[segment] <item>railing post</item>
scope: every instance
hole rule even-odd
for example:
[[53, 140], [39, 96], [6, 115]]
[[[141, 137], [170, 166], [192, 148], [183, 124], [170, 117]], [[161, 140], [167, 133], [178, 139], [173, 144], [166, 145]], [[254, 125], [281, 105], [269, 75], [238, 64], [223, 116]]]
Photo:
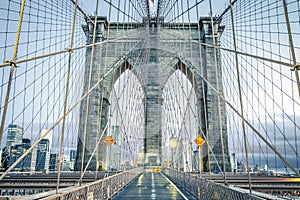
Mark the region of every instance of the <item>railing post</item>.
[[100, 198], [98, 199], [103, 199], [104, 198], [103, 195], [103, 186], [104, 184], [102, 179], [101, 182], [100, 180], [101, 185], [99, 193]]
[[111, 196], [112, 184], [112, 178], [109, 178], [108, 182], [108, 186], [107, 190], [108, 198], [112, 197]]
[[105, 189], [105, 180], [102, 180], [102, 185], [101, 189], [102, 199], [106, 198], [105, 197], [104, 191]]
[[186, 174], [183, 172], [182, 171], [184, 182], [184, 187], [187, 187]]
[[89, 200], [89, 186], [86, 187], [85, 195], [87, 200]]

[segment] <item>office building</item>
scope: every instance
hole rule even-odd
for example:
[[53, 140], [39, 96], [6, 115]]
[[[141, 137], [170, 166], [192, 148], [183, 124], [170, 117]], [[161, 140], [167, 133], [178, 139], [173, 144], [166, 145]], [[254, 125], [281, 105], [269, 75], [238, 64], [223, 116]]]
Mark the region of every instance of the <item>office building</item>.
[[[51, 152], [52, 145], [53, 141], [53, 131], [51, 130], [47, 135], [47, 136], [42, 139], [48, 139], [49, 141], [49, 151]], [[41, 136], [47, 132], [49, 130], [43, 129], [41, 132]]]
[[[30, 139], [28, 139], [24, 138], [22, 144], [17, 144], [11, 147], [10, 156], [8, 166], [9, 167], [13, 165], [31, 146], [30, 145]], [[29, 171], [34, 171], [35, 169], [35, 168], [32, 164], [32, 159], [35, 159], [35, 151], [28, 153], [14, 168], [12, 171], [20, 171], [24, 172]]]
[[11, 147], [18, 144], [22, 144], [23, 132], [23, 131], [22, 127], [18, 126], [19, 125], [10, 124], [8, 127], [7, 137], [6, 142], [6, 150], [7, 150], [9, 154], [10, 152]]
[[49, 170], [50, 171], [57, 171], [58, 163], [58, 156], [60, 155], [52, 153], [50, 155]]
[[72, 170], [73, 172], [75, 163], [76, 157], [76, 155], [77, 151], [75, 150], [70, 150], [70, 170]]
[[50, 152], [49, 139], [42, 139], [38, 145], [37, 146], [37, 150], [36, 167], [36, 171], [48, 171], [49, 169], [50, 156]]

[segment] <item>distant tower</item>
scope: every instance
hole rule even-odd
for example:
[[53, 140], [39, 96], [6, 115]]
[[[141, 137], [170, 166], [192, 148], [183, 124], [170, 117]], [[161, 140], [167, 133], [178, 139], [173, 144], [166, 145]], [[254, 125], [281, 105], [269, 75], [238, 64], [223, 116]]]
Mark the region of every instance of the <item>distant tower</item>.
[[57, 171], [58, 161], [58, 154], [51, 153], [50, 155], [49, 170], [50, 171]]
[[35, 171], [36, 170], [36, 166], [37, 154], [37, 149], [38, 148], [34, 147], [31, 153], [31, 158], [30, 167], [30, 171]]
[[[49, 152], [51, 152], [53, 137], [53, 131], [52, 130], [46, 135], [48, 136], [44, 137], [44, 139], [48, 139], [49, 141]], [[41, 132], [41, 136], [49, 130], [43, 129]]]
[[50, 154], [50, 148], [49, 143], [50, 145], [49, 139], [42, 139], [38, 145], [37, 146], [37, 150], [36, 167], [36, 171], [47, 171], [49, 170]]
[[75, 150], [70, 150], [70, 170], [74, 170], [74, 166], [76, 158], [77, 151]]
[[70, 161], [74, 162], [76, 158], [76, 152], [78, 151], [74, 150], [70, 150]]
[[[52, 144], [52, 139], [53, 133], [54, 132], [50, 131], [47, 136], [42, 139], [40, 143], [37, 145], [36, 150], [36, 161], [35, 165], [36, 167], [36, 171], [47, 171], [49, 170], [50, 160], [50, 155]], [[40, 136], [42, 136], [48, 130], [44, 129], [43, 129]]]
[[9, 162], [9, 154], [7, 149], [6, 147], [2, 149], [1, 162], [0, 172], [1, 171], [5, 171], [7, 169]]
[[6, 142], [6, 149], [10, 154], [10, 151], [11, 147], [18, 144], [22, 144], [23, 130], [23, 128], [17, 125], [11, 124], [8, 127], [7, 137]]
[[231, 168], [232, 172], [236, 172], [237, 170], [237, 161], [235, 153], [231, 153], [230, 160]]
[[[30, 147], [30, 142], [32, 142], [28, 139], [24, 138], [22, 144], [17, 144], [11, 147], [11, 151], [10, 158], [8, 166], [9, 167], [26, 152]], [[34, 169], [31, 164], [32, 159], [35, 159], [34, 154], [34, 152], [35, 151], [31, 152], [22, 159], [22, 161], [17, 164], [13, 170], [14, 171], [34, 171]]]

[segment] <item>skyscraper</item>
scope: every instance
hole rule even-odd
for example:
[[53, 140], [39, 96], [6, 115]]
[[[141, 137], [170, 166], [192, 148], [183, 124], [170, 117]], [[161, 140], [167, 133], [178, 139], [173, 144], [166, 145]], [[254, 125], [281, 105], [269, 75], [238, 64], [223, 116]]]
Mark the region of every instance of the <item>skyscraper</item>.
[[49, 170], [50, 154], [50, 150], [49, 143], [50, 145], [49, 139], [42, 139], [38, 145], [37, 146], [37, 150], [36, 167], [36, 171], [47, 171]]
[[[49, 141], [49, 152], [51, 152], [53, 137], [53, 131], [52, 130], [46, 135], [48, 136], [44, 137], [44, 139], [48, 139]], [[49, 130], [43, 129], [41, 132], [41, 136], [47, 132]]]
[[22, 144], [23, 130], [23, 128], [19, 126], [14, 124], [10, 124], [8, 127], [7, 137], [6, 142], [6, 148], [9, 153], [10, 153], [10, 151], [11, 147], [18, 144]]
[[77, 151], [75, 150], [70, 150], [70, 170], [74, 170], [74, 166], [76, 158], [76, 155]]
[[58, 154], [51, 153], [50, 156], [49, 167], [49, 171], [57, 171], [58, 163]]
[[[22, 156], [30, 147], [30, 142], [32, 142], [28, 139], [24, 138], [22, 144], [17, 144], [11, 147], [10, 156], [10, 158], [8, 166], [9, 167], [14, 164], [14, 162]], [[14, 171], [34, 171], [34, 169], [31, 163], [32, 163], [31, 160], [36, 158], [32, 155], [35, 153], [30, 152], [29, 154], [25, 156], [26, 157], [22, 159], [21, 162], [18, 163], [13, 170]]]
[[70, 150], [70, 161], [74, 162], [76, 158], [76, 155], [77, 151], [75, 150]]
[[[49, 170], [50, 160], [50, 155], [52, 143], [52, 137], [53, 133], [51, 130], [46, 137], [44, 137], [37, 146], [36, 157], [36, 171], [47, 171]], [[47, 130], [43, 129], [41, 132], [41, 136], [47, 132]]]
[[9, 163], [9, 155], [8, 151], [6, 147], [5, 146], [2, 150], [1, 160], [1, 164], [0, 171], [4, 171], [6, 170]]

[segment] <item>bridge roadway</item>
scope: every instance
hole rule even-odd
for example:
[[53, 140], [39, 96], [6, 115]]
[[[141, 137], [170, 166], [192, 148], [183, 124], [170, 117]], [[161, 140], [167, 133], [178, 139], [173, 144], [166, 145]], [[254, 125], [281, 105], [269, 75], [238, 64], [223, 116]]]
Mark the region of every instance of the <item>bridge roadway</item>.
[[145, 172], [127, 186], [116, 195], [112, 198], [113, 200], [136, 199], [157, 199], [161, 200], [166, 199], [171, 200], [184, 200], [197, 199], [188, 193], [188, 192], [172, 183], [168, 178], [161, 173], [157, 172]]
[[[28, 173], [11, 173], [0, 182], [0, 195], [14, 195], [14, 190], [18, 191], [19, 190], [29, 191], [28, 195], [53, 190], [56, 188], [57, 180], [57, 173], [48, 173], [50, 174], [36, 173], [32, 174]], [[159, 173], [153, 173], [153, 183], [155, 187], [155, 193], [152, 193], [152, 177], [151, 173], [145, 173], [140, 176], [136, 180], [129, 184], [127, 188], [122, 190], [114, 199], [123, 199], [118, 196], [123, 195], [128, 197], [133, 196], [132, 198], [136, 198], [140, 195], [146, 195], [156, 197], [167, 196], [169, 200], [173, 195], [175, 199], [184, 199], [175, 186], [166, 179]], [[252, 189], [256, 191], [269, 193], [270, 194], [283, 194], [288, 193], [292, 194], [296, 192], [300, 198], [300, 177], [283, 177], [261, 176], [252, 176], [251, 179], [252, 185]], [[248, 177], [244, 174], [227, 174], [227, 182], [229, 186], [248, 189]], [[64, 188], [76, 185], [78, 182], [80, 176], [80, 172], [65, 172], [61, 174], [60, 188]], [[87, 172], [83, 179], [83, 183], [89, 183], [117, 173], [119, 172], [98, 172], [96, 178], [96, 174], [92, 172]], [[202, 178], [218, 183], [224, 183], [223, 175], [209, 174], [202, 174]], [[186, 173], [186, 175], [199, 176], [199, 174], [192, 174]], [[13, 193], [11, 194], [7, 193], [9, 189]], [[188, 199], [194, 198], [189, 196]]]

